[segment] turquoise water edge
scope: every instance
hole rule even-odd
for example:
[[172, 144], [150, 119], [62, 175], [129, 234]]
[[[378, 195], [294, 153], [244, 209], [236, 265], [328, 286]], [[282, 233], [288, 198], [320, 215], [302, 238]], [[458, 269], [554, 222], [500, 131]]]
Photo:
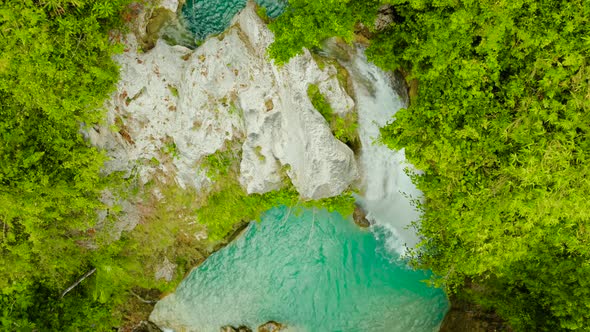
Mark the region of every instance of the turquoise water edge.
[[352, 222], [335, 213], [317, 210], [307, 210], [296, 213], [284, 206], [267, 211], [260, 223], [252, 223], [241, 237], [209, 258], [186, 278], [176, 290], [176, 301], [183, 312], [178, 314], [201, 331], [219, 331], [219, 327], [225, 325], [246, 325], [255, 327], [271, 319], [287, 324], [291, 331], [398, 331], [409, 332], [436, 331], [448, 308], [448, 302], [442, 290], [429, 287], [421, 281], [429, 278], [429, 272], [411, 270], [399, 256], [386, 250], [383, 242], [370, 231], [361, 229]]

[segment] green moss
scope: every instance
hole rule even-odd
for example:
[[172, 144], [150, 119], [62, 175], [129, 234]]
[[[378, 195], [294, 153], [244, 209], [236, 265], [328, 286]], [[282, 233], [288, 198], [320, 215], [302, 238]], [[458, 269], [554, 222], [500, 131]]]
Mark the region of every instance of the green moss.
[[256, 155], [260, 161], [264, 162], [266, 158], [265, 157], [262, 153], [262, 147], [260, 146], [256, 146], [254, 149], [254, 151]]
[[174, 138], [168, 137], [167, 138], [161, 150], [162, 153], [169, 155], [173, 158], [179, 157], [178, 156], [178, 150], [176, 144], [173, 139]]
[[179, 97], [179, 93], [177, 88], [175, 86], [169, 85], [167, 87], [173, 96], [178, 98]]
[[345, 114], [344, 116], [336, 115], [324, 96], [320, 91], [318, 86], [314, 84], [309, 84], [307, 91], [308, 97], [314, 107], [327, 121], [335, 137], [355, 150], [357, 150], [360, 144], [360, 140], [358, 134], [358, 121], [356, 112], [350, 112]]
[[330, 105], [327, 101], [324, 95], [320, 92], [319, 87], [315, 84], [308, 84], [307, 95], [315, 109], [330, 123], [333, 117], [333, 111]]
[[150, 165], [154, 167], [156, 167], [160, 165], [160, 161], [155, 157], [152, 157], [149, 162]]

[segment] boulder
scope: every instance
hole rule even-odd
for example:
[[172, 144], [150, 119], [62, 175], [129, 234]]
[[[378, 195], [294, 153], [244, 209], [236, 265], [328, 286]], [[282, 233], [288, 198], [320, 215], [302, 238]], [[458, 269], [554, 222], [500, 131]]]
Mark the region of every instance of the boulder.
[[231, 325], [227, 325], [220, 328], [220, 332], [252, 332], [252, 331], [249, 327], [242, 325], [238, 327], [230, 326]]
[[258, 327], [257, 331], [260, 332], [278, 332], [284, 330], [285, 326], [284, 325], [274, 321], [270, 321]]
[[395, 19], [395, 14], [394, 7], [389, 4], [384, 4], [379, 8], [377, 16], [374, 24], [375, 30], [380, 31], [387, 29], [390, 25], [394, 23]]
[[356, 224], [360, 227], [365, 228], [369, 227], [371, 224], [367, 218], [366, 217], [366, 213], [364, 209], [359, 205], [355, 203], [355, 208], [353, 214], [353, 219]]
[[162, 330], [157, 326], [153, 323], [149, 321], [141, 321], [139, 325], [134, 328], [133, 328], [132, 332], [162, 332]]

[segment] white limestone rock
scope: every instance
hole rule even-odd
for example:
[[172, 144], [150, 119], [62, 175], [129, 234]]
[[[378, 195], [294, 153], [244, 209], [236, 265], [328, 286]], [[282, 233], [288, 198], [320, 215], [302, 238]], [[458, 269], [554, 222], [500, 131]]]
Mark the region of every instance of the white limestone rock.
[[311, 83], [324, 87], [329, 101], [335, 112], [342, 113], [353, 111], [354, 103], [338, 83], [335, 67], [329, 66], [321, 71], [307, 50], [282, 67], [278, 67], [269, 62], [266, 56], [266, 50], [274, 37], [256, 14], [251, 3], [236, 17], [234, 27], [227, 33], [247, 40], [241, 51], [247, 54], [250, 59], [248, 63], [262, 69], [254, 75], [255, 79], [248, 88], [241, 91], [239, 98], [244, 114], [247, 135], [241, 167], [241, 180], [249, 192], [263, 192], [279, 185], [277, 173], [281, 171], [277, 166], [281, 164], [302, 197], [314, 199], [338, 195], [350, 185], [357, 177], [358, 173], [353, 153], [346, 145], [334, 138], [325, 120], [313, 107], [307, 96], [307, 87]]
[[174, 13], [176, 13], [179, 7], [179, 1], [177, 0], [162, 0], [159, 7], [169, 10]]
[[153, 50], [145, 53], [138, 52], [137, 43], [132, 35], [127, 36], [127, 51], [115, 58], [121, 66], [121, 79], [113, 98], [105, 104], [108, 110], [107, 123], [86, 133], [95, 145], [106, 149], [111, 159], [104, 168], [106, 172], [118, 171], [137, 172], [144, 183], [156, 176], [171, 178], [182, 187], [203, 188], [209, 181], [198, 165], [202, 158], [222, 148], [228, 140], [243, 140], [240, 181], [249, 193], [262, 193], [280, 188], [286, 173], [302, 197], [315, 199], [338, 195], [359, 176], [353, 153], [346, 145], [334, 138], [325, 120], [313, 107], [306, 94], [308, 84], [317, 84], [337, 113], [353, 112], [354, 103], [337, 81], [335, 68], [330, 66], [320, 69], [307, 50], [282, 67], [275, 66], [266, 56], [266, 49], [274, 37], [255, 12], [252, 2], [247, 7], [235, 18], [231, 28], [220, 36], [210, 38], [194, 51], [180, 46], [170, 46], [160, 39]]

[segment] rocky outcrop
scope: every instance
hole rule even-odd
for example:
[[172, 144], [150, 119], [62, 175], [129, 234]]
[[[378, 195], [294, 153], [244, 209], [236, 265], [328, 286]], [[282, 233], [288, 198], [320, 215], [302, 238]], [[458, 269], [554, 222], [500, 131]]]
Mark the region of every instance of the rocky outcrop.
[[179, 9], [179, 0], [161, 0], [160, 3], [160, 7], [168, 10], [174, 13]]
[[177, 265], [173, 263], [170, 262], [167, 257], [165, 257], [163, 262], [159, 264], [159, 265], [155, 274], [155, 280], [158, 280], [163, 279], [168, 282], [172, 281]]
[[229, 326], [224, 326], [220, 328], [220, 332], [252, 332], [252, 331], [249, 327], [245, 326], [244, 326], [235, 327], [227, 325]]
[[396, 92], [406, 107], [409, 105], [410, 101], [409, 95], [410, 91], [410, 87], [409, 87], [403, 74], [400, 70], [393, 71], [387, 72], [387, 76], [388, 76], [390, 80], [391, 86]]
[[375, 20], [374, 27], [376, 31], [382, 31], [386, 29], [394, 23], [395, 19], [395, 10], [393, 5], [388, 4], [384, 4], [379, 8], [377, 16]]
[[439, 332], [511, 332], [513, 331], [508, 324], [501, 319], [495, 312], [486, 310], [480, 306], [468, 301], [453, 296], [450, 300], [452, 306], [442, 322]]
[[360, 206], [355, 204], [355, 208], [353, 214], [353, 219], [356, 224], [360, 227], [365, 228], [369, 227], [371, 224], [367, 218], [365, 210]]
[[270, 321], [258, 327], [257, 331], [260, 332], [277, 332], [281, 331], [285, 329], [285, 326], [282, 324], [274, 321]]
[[134, 35], [127, 35], [125, 52], [115, 58], [121, 66], [121, 78], [115, 95], [106, 105], [108, 112], [106, 125], [91, 129], [87, 134], [95, 145], [105, 149], [111, 158], [105, 167], [106, 172], [120, 171], [137, 174], [144, 183], [155, 177], [166, 182], [172, 180], [182, 187], [204, 188], [210, 182], [198, 165], [202, 159], [223, 147], [227, 140], [243, 140], [240, 181], [249, 193], [262, 193], [279, 188], [287, 175], [302, 197], [314, 199], [338, 195], [359, 176], [353, 153], [347, 146], [333, 137], [325, 120], [313, 107], [306, 94], [308, 84], [318, 84], [336, 113], [352, 112], [355, 104], [339, 84], [335, 67], [330, 66], [320, 69], [308, 51], [281, 67], [275, 66], [266, 56], [266, 49], [273, 39], [273, 35], [255, 13], [253, 4], [249, 4], [234, 20], [232, 27], [218, 37], [209, 39], [194, 51], [181, 46], [170, 46], [160, 39], [151, 51], [143, 53]]

